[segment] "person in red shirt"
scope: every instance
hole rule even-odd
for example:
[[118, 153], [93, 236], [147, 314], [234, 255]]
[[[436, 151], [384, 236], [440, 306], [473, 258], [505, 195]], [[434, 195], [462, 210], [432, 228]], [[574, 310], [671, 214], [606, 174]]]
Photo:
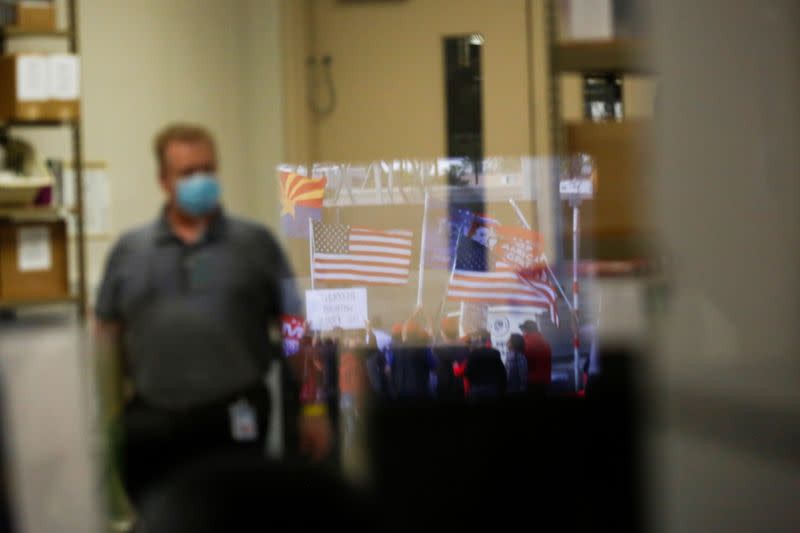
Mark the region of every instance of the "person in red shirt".
[[552, 353], [550, 345], [540, 332], [537, 323], [531, 320], [527, 320], [520, 325], [520, 330], [522, 331], [525, 344], [525, 349], [524, 354], [528, 364], [528, 391], [534, 395], [541, 395], [546, 393], [551, 381], [552, 359]]
[[343, 445], [345, 451], [349, 451], [353, 443], [357, 426], [364, 404], [364, 396], [367, 389], [368, 381], [362, 343], [364, 335], [360, 332], [356, 333], [350, 332], [345, 340], [344, 346], [339, 359], [339, 383], [340, 411], [342, 423]]

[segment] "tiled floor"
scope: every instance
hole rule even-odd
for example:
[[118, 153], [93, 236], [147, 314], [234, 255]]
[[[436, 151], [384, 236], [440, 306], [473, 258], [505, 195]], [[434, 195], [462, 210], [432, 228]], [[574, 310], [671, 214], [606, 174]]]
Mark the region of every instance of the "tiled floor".
[[15, 518], [18, 530], [24, 533], [75, 532], [97, 532], [98, 486], [94, 474], [92, 433], [90, 429], [91, 397], [81, 330], [74, 318], [74, 310], [48, 309], [23, 313], [13, 322], [0, 322], [0, 367], [6, 426], [3, 430]]
[[[107, 522], [98, 518], [101, 505], [108, 501], [100, 489], [100, 433], [93, 425], [95, 402], [91, 370], [91, 350], [87, 347], [89, 337], [78, 323], [73, 310], [54, 308], [20, 313], [14, 321], [0, 321], [0, 375], [7, 428], [3, 428], [7, 448], [13, 509], [17, 525], [21, 533], [78, 532], [107, 531], [99, 525]], [[280, 455], [280, 403], [274, 402], [268, 449], [271, 455]], [[271, 373], [267, 380], [275, 390], [277, 373]]]

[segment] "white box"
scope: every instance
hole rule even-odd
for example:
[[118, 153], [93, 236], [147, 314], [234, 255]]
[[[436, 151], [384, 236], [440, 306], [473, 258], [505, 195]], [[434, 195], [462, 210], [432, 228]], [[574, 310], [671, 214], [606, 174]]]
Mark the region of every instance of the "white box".
[[71, 54], [50, 54], [47, 58], [47, 64], [48, 98], [53, 100], [64, 101], [79, 100], [80, 96], [80, 62], [78, 56]]
[[567, 16], [566, 29], [568, 33], [567, 40], [592, 40], [613, 39], [614, 33], [613, 0], [567, 0], [566, 12]]

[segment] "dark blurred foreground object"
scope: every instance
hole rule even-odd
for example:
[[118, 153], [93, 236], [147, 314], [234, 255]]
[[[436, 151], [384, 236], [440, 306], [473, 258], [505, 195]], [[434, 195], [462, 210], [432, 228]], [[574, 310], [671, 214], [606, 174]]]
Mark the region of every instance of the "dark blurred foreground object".
[[[123, 422], [126, 440], [123, 447], [123, 470], [125, 487], [133, 503], [138, 506], [149, 491], [169, 477], [173, 471], [179, 470], [198, 459], [217, 454], [253, 456], [257, 462], [262, 458], [271, 403], [269, 392], [264, 385], [259, 384], [246, 391], [196, 408], [177, 412], [155, 408], [136, 398], [125, 407]], [[258, 434], [253, 440], [238, 441], [231, 436], [230, 408], [237, 399], [246, 401], [253, 410]]]
[[3, 386], [0, 390], [0, 533], [9, 533], [13, 532], [11, 520], [11, 505], [9, 485], [11, 480], [9, 474], [10, 469], [8, 451], [10, 439], [10, 433], [8, 425], [6, 423], [6, 403]]
[[395, 511], [391, 516], [399, 531], [502, 531], [511, 527], [521, 531], [530, 531], [551, 524], [563, 531], [642, 531], [645, 498], [642, 492], [639, 398], [634, 386], [633, 357], [623, 351], [606, 351], [603, 356], [604, 374], [594, 381], [585, 398], [559, 397], [486, 399], [478, 402], [391, 404], [377, 406], [371, 414], [369, 444], [378, 499]]
[[141, 505], [137, 533], [197, 533], [275, 531], [286, 532], [317, 531], [480, 532], [511, 530], [530, 531], [552, 524], [563, 531], [642, 531], [644, 495], [641, 470], [640, 415], [641, 398], [634, 389], [633, 357], [623, 351], [603, 352], [603, 374], [591, 383], [585, 398], [563, 397], [543, 398], [511, 397], [461, 402], [393, 402], [376, 406], [370, 414], [369, 450], [374, 483], [368, 498], [321, 470], [287, 463], [273, 464], [255, 457], [217, 455], [200, 458], [155, 487]]
[[287, 462], [278, 463], [239, 455], [216, 454], [198, 460], [176, 473], [150, 492], [143, 502], [135, 529], [135, 533], [222, 533], [344, 531], [353, 533], [365, 531], [387, 531], [378, 520], [379, 513], [365, 495], [348, 486], [339, 478], [321, 469]]

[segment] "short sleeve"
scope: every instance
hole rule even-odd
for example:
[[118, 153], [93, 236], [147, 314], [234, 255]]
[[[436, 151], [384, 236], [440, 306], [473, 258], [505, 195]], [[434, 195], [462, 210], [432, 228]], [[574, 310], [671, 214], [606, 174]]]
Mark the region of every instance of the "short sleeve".
[[103, 321], [118, 322], [122, 320], [120, 300], [121, 288], [121, 269], [124, 258], [124, 247], [122, 243], [118, 242], [111, 251], [108, 256], [102, 280], [100, 286], [95, 304], [94, 311], [96, 316]]

